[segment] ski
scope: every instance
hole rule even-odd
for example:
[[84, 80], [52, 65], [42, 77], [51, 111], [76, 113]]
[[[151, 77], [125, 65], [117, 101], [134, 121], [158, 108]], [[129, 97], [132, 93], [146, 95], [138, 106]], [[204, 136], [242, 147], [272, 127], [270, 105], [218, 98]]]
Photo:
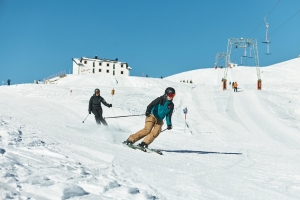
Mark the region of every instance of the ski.
[[124, 145], [128, 147], [133, 149], [137, 149], [143, 151], [143, 152], [147, 152], [146, 149], [136, 145], [132, 144], [127, 144], [123, 143]]
[[123, 143], [124, 145], [129, 147], [129, 148], [141, 150], [141, 151], [151, 153], [151, 152], [156, 153], [160, 155], [163, 155], [161, 151], [156, 149], [147, 148], [143, 148], [137, 145], [131, 144], [127, 144]]
[[152, 152], [156, 153], [160, 155], [164, 155], [163, 154], [160, 150], [156, 149], [146, 148], [147, 152]]

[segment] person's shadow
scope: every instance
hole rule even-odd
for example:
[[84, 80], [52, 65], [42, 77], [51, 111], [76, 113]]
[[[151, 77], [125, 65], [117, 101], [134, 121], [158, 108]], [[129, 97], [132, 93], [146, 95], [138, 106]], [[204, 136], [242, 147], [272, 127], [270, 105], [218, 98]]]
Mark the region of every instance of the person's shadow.
[[245, 90], [240, 89], [242, 88], [237, 88], [237, 91], [235, 92], [243, 92]]
[[204, 151], [188, 150], [169, 150], [159, 149], [159, 150], [164, 152], [179, 153], [188, 153], [203, 154], [225, 154], [229, 155], [227, 154], [232, 155], [240, 155], [243, 153], [233, 152], [220, 152]]

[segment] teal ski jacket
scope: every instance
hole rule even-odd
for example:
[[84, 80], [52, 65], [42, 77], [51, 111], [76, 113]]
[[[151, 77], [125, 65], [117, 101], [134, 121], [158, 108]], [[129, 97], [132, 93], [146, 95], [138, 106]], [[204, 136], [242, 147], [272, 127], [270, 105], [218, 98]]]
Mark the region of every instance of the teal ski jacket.
[[164, 96], [161, 96], [152, 101], [147, 107], [146, 113], [150, 113], [151, 112], [157, 119], [162, 120], [166, 117], [166, 122], [168, 126], [172, 126], [172, 122], [171, 119], [174, 108], [174, 104], [173, 104], [172, 100], [167, 100], [167, 96], [166, 95], [162, 95]]

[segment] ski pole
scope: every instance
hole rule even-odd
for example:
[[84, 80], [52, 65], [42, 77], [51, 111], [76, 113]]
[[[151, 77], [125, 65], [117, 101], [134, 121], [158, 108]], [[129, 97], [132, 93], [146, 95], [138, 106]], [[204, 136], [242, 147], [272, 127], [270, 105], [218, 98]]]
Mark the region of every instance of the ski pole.
[[165, 129], [160, 132], [163, 132], [167, 130], [167, 129], [166, 127]]
[[84, 123], [84, 122], [90, 114], [88, 114], [86, 118], [81, 122]]
[[142, 116], [146, 114], [140, 114], [138, 115], [133, 115], [119, 116], [110, 117], [106, 117], [103, 119], [114, 118], [118, 118], [125, 117], [138, 116]]

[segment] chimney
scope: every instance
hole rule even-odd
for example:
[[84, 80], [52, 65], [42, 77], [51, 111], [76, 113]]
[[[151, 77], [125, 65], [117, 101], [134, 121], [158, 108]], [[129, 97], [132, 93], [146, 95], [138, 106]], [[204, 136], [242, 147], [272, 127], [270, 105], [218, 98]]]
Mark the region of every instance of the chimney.
[[118, 61], [118, 58], [116, 58], [115, 61]]
[[98, 56], [96, 54], [95, 59], [98, 59]]

